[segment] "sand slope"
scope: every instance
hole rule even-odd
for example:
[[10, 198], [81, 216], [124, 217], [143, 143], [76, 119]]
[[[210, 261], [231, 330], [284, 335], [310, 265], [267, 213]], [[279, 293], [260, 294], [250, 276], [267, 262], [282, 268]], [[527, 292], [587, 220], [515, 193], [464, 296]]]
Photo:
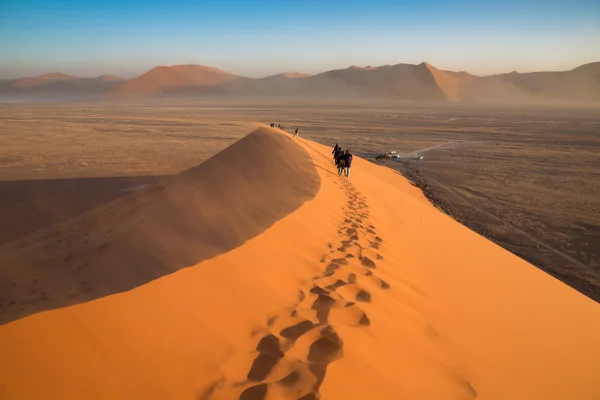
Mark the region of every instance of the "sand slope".
[[[599, 305], [445, 216], [427, 202], [420, 192], [395, 172], [355, 158], [350, 182], [334, 174], [329, 148], [302, 139], [297, 142], [310, 154], [312, 160], [298, 160], [299, 176], [316, 167], [321, 185], [313, 199], [240, 247], [130, 291], [72, 307], [42, 313], [0, 326], [0, 398], [91, 398], [312, 399], [318, 391], [323, 399], [597, 399], [600, 392], [597, 367], [600, 356], [600, 309]], [[278, 138], [275, 132], [264, 143]]]
[[478, 78], [465, 72], [456, 72], [439, 70], [427, 63], [423, 64], [431, 74], [440, 89], [444, 94], [446, 100], [453, 101], [461, 101], [461, 93], [463, 86]]
[[258, 234], [314, 196], [319, 186], [319, 179], [313, 167], [304, 166], [310, 160], [306, 152], [285, 135], [265, 129], [259, 129], [205, 162], [166, 181], [132, 193], [66, 221], [37, 231], [19, 240], [0, 247], [0, 324], [42, 310], [65, 306], [124, 291], [232, 249]]

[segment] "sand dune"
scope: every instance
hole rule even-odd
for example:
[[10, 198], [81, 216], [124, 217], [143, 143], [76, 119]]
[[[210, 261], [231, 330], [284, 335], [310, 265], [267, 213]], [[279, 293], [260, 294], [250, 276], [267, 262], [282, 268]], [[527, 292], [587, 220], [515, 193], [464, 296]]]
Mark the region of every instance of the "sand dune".
[[[600, 392], [597, 376], [600, 353], [600, 307], [594, 302], [440, 213], [398, 173], [356, 158], [349, 182], [335, 173], [328, 148], [302, 139], [295, 142], [280, 131], [261, 129], [206, 163], [212, 168], [198, 166], [158, 192], [163, 193], [144, 217], [171, 222], [144, 226], [147, 235], [155, 231], [158, 239], [142, 251], [156, 254], [153, 246], [178, 252], [182, 243], [205, 233], [187, 222], [191, 205], [214, 216], [216, 199], [228, 216], [214, 217], [212, 223], [235, 228], [246, 220], [246, 229], [259, 224], [261, 233], [229, 251], [126, 292], [66, 308], [36, 314], [0, 326], [0, 398], [90, 398], [315, 399], [383, 399], [597, 399]], [[139, 258], [116, 256], [111, 259], [130, 276], [145, 275], [150, 264]], [[100, 225], [105, 229], [135, 220], [135, 216], [123, 214]], [[229, 228], [194, 243], [194, 247], [226, 237]], [[264, 231], [263, 212], [279, 219]], [[247, 148], [260, 155], [251, 163], [244, 162]], [[88, 282], [91, 288], [103, 284], [104, 272]], [[217, 188], [221, 196], [202, 197], [211, 188]], [[273, 201], [288, 211], [272, 213]], [[211, 177], [206, 185], [196, 182], [206, 175]], [[113, 211], [124, 206], [128, 202], [114, 202]], [[6, 262], [7, 248], [1, 248], [2, 263]], [[121, 246], [123, 254], [133, 254], [129, 246]], [[117, 236], [108, 249], [124, 241]], [[42, 251], [31, 244], [29, 255]], [[86, 253], [89, 261], [99, 254]], [[14, 245], [8, 253], [19, 254]], [[56, 227], [57, 234], [69, 226]], [[186, 226], [178, 232], [172, 226]]]
[[0, 324], [42, 310], [69, 305], [124, 291], [232, 249], [258, 234], [314, 196], [320, 183], [314, 169], [302, 168], [309, 156], [288, 138], [264, 129], [259, 129], [207, 161], [164, 182], [137, 191], [64, 222], [36, 231], [31, 235], [2, 247], [0, 253], [0, 281], [3, 285], [0, 295]]
[[117, 77], [106, 75], [95, 78], [81, 78], [59, 73], [52, 73], [36, 77], [0, 82], [0, 98], [36, 100], [42, 97], [49, 99], [74, 99], [97, 98], [101, 95], [113, 100], [143, 99], [159, 97], [190, 98], [205, 96], [277, 96], [282, 97], [315, 96], [333, 98], [342, 98], [348, 96], [418, 101], [468, 101], [543, 102], [554, 101], [579, 102], [600, 101], [600, 63], [590, 63], [568, 71], [499, 74], [492, 76], [477, 77], [466, 72], [456, 72], [437, 69], [426, 62], [417, 65], [403, 64], [361, 67], [357, 66], [310, 75], [294, 72], [287, 72], [259, 79], [247, 78], [231, 74], [215, 68], [197, 65], [158, 66], [136, 78], [126, 82]]
[[468, 81], [461, 90], [461, 98], [466, 100], [527, 101], [543, 100], [550, 101], [600, 101], [600, 62], [583, 65], [570, 71], [535, 72], [531, 73], [519, 73], [515, 72], [491, 76]]
[[463, 86], [476, 79], [476, 77], [465, 72], [461, 72], [443, 71], [439, 70], [427, 63], [423, 65], [429, 70], [438, 86], [444, 94], [446, 100], [455, 101], [459, 101], [462, 99], [461, 94]]
[[311, 75], [307, 74], [296, 72], [285, 72], [280, 74], [269, 76], [271, 77], [264, 78], [267, 79], [272, 78], [270, 79], [286, 78], [291, 79], [306, 78], [310, 76]]
[[19, 79], [0, 82], [0, 98], [5, 97], [11, 100], [27, 100], [31, 101], [44, 100], [71, 100], [100, 99], [111, 90], [121, 85], [124, 81], [123, 79], [112, 75], [103, 75], [96, 78], [86, 78], [60, 73], [50, 73], [34, 77], [28, 77]]
[[105, 74], [95, 78], [102, 81], [109, 81], [124, 82], [124, 79], [120, 77], [113, 75], [107, 74]]
[[377, 97], [416, 100], [432, 100], [441, 101], [448, 100], [447, 96], [437, 83], [427, 66], [423, 63], [419, 65], [401, 64], [392, 66], [372, 67], [362, 67], [352, 66], [346, 69], [328, 71], [299, 79], [289, 79], [282, 75], [260, 79], [245, 79], [228, 82], [218, 86], [197, 88], [194, 92], [188, 92], [197, 95], [225, 95], [248, 96], [266, 95], [273, 96], [310, 96], [329, 97], [360, 96]]
[[209, 88], [200, 88], [193, 94], [229, 94], [253, 96], [260, 95], [285, 96], [309, 96], [332, 97], [355, 96], [375, 98], [390, 98], [402, 100], [439, 101], [557, 101], [600, 101], [600, 72], [598, 68], [599, 63], [589, 64], [568, 72], [545, 72], [522, 74], [515, 73], [484, 77], [478, 77], [465, 72], [442, 71], [425, 62], [418, 65], [406, 64], [389, 65], [377, 67], [362, 67], [352, 66], [346, 69], [328, 71], [299, 80], [266, 78], [262, 79], [247, 79], [231, 82]]
[[17, 79], [9, 85], [13, 88], [19, 88], [24, 89], [31, 88], [48, 85], [49, 84], [58, 81], [73, 80], [82, 79], [82, 78], [71, 75], [60, 73], [49, 73], [34, 77], [28, 77]]
[[112, 200], [136, 189], [154, 184], [168, 177], [164, 176], [135, 176], [131, 177], [56, 179], [40, 180], [0, 181], [0, 219], [2, 226], [0, 233], [0, 246], [31, 232], [68, 219]]
[[[540, 72], [524, 74], [512, 73], [479, 78], [466, 72], [442, 71], [423, 61], [420, 65], [405, 64], [389, 65], [374, 67], [364, 67], [352, 66], [345, 69], [333, 70], [314, 75], [284, 73], [260, 79], [238, 78], [219, 79], [200, 84], [192, 83], [183, 75], [170, 71], [171, 77], [166, 79], [166, 70], [156, 77], [150, 72], [152, 83], [145, 82], [144, 85], [155, 88], [147, 91], [139, 90], [139, 94], [181, 97], [200, 96], [315, 96], [331, 98], [353, 96], [420, 101], [522, 101], [526, 102], [545, 101], [595, 101], [600, 100], [599, 72], [596, 63], [580, 67], [572, 71], [560, 72]], [[126, 91], [128, 87], [134, 85], [135, 80], [114, 91], [114, 93]], [[172, 67], [159, 67], [157, 69], [168, 69]], [[169, 81], [161, 85], [162, 80]]]
[[214, 68], [197, 65], [176, 65], [174, 66], [160, 66], [153, 69], [138, 77], [127, 82], [109, 93], [108, 98], [116, 99], [132, 97], [158, 95], [179, 90], [190, 90], [198, 87], [218, 85], [228, 81], [238, 79], [236, 76]]

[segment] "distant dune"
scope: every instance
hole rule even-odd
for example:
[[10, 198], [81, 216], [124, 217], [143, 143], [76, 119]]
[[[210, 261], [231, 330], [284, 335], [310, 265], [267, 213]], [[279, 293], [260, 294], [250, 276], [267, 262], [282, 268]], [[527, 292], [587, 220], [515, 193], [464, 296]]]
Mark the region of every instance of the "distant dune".
[[124, 79], [114, 75], [102, 75], [96, 78], [97, 79], [102, 81], [117, 82], [122, 82], [126, 81]]
[[292, 79], [298, 76], [282, 74], [260, 79], [242, 79], [225, 83], [217, 86], [197, 88], [192, 94], [199, 95], [225, 95], [248, 96], [266, 95], [271, 96], [307, 96], [330, 97], [358, 96], [379, 97], [415, 100], [435, 100], [440, 101], [449, 100], [444, 91], [438, 85], [427, 65], [424, 63], [419, 65], [401, 64], [392, 66], [372, 67], [363, 67], [352, 66], [346, 69], [328, 71], [313, 76], [302, 76], [302, 79]]
[[425, 68], [430, 72], [438, 87], [443, 93], [446, 100], [455, 101], [460, 101], [462, 98], [462, 88], [468, 83], [477, 79], [476, 76], [463, 72], [441, 71], [427, 63], [424, 63]]
[[[423, 101], [589, 101], [600, 101], [600, 75], [597, 64], [589, 64], [568, 72], [546, 72], [523, 74], [513, 73], [481, 78], [466, 72], [443, 71], [425, 62], [418, 65], [406, 64], [389, 65], [376, 67], [364, 67], [352, 66], [346, 69], [328, 71], [314, 75], [291, 73], [284, 73], [260, 79], [245, 78], [216, 80], [195, 84], [180, 83], [167, 85], [161, 90], [154, 93], [165, 96], [183, 97], [204, 96], [300, 96], [337, 97], [356, 96], [360, 97]], [[126, 85], [114, 92], [126, 89]]]
[[207, 161], [175, 177], [170, 183], [129, 195], [0, 247], [0, 355], [0, 397], [4, 399], [120, 399], [285, 400], [329, 399], [426, 400], [596, 400], [600, 391], [597, 368], [600, 357], [600, 305], [443, 214], [397, 172], [355, 156], [351, 180], [338, 176], [331, 159], [331, 148], [273, 129], [261, 128]]
[[310, 76], [311, 75], [307, 74], [296, 72], [285, 72], [280, 74], [272, 76], [271, 77], [271, 78], [278, 77], [288, 78], [292, 79], [297, 78], [306, 78]]
[[97, 78], [81, 78], [59, 73], [46, 74], [41, 76], [8, 81], [0, 81], [0, 98], [19, 98], [32, 99], [38, 96], [64, 98], [97, 97], [101, 95], [110, 100], [141, 99], [160, 97], [184, 98], [219, 96], [280, 96], [313, 96], [330, 98], [354, 96], [359, 97], [422, 101], [458, 101], [553, 102], [600, 102], [600, 62], [583, 65], [570, 71], [521, 73], [511, 73], [480, 77], [464, 72], [444, 71], [424, 62], [418, 65], [403, 64], [361, 67], [357, 66], [310, 75], [296, 72], [286, 72], [258, 79], [247, 78], [231, 74], [218, 69], [199, 65], [158, 66], [136, 78], [125, 82], [118, 77], [103, 75]]
[[127, 82], [109, 93], [107, 98], [116, 99], [135, 97], [153, 96], [180, 90], [189, 90], [195, 88], [207, 86], [216, 86], [232, 80], [238, 79], [239, 77], [214, 68], [197, 65], [178, 65], [174, 66], [160, 66], [153, 69], [138, 77]]
[[515, 100], [530, 101], [540, 100], [589, 101], [600, 101], [600, 62], [583, 65], [570, 71], [519, 73], [515, 72], [504, 74], [484, 77], [468, 81], [461, 89], [461, 99], [470, 100], [502, 100], [511, 101]]
[[28, 89], [43, 86], [45, 86], [58, 81], [67, 81], [83, 79], [78, 77], [70, 75], [59, 73], [48, 73], [35, 77], [27, 77], [18, 79], [9, 85], [13, 88]]
[[8, 80], [0, 83], [0, 99], [17, 100], [27, 100], [31, 101], [42, 100], [60, 100], [99, 99], [106, 95], [109, 91], [121, 85], [124, 81], [123, 79], [112, 75], [105, 75], [95, 78], [85, 78], [59, 73], [49, 73], [38, 76], [22, 78], [14, 80]]

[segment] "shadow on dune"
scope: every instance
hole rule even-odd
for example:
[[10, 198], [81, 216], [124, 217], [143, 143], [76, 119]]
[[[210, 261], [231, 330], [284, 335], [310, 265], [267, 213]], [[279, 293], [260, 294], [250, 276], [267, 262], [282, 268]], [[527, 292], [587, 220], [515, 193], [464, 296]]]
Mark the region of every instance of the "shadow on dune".
[[[62, 307], [125, 291], [233, 249], [259, 234], [315, 196], [320, 186], [320, 180], [310, 156], [287, 135], [273, 130], [260, 128], [207, 161], [178, 175], [164, 179], [113, 200], [73, 217], [67, 213], [58, 214], [63, 221], [40, 229], [0, 247], [0, 323], [5, 323], [40, 311]], [[93, 199], [86, 204], [93, 207]]]
[[34, 231], [66, 220], [91, 209], [137, 190], [170, 178], [169, 176], [132, 176], [130, 177], [109, 177], [8, 181], [0, 181], [0, 246]]

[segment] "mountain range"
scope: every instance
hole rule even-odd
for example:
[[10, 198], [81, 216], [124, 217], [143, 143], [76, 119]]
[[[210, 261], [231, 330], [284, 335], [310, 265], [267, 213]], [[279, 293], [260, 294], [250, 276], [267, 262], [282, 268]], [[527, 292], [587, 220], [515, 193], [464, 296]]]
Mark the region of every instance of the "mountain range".
[[214, 68], [198, 65], [158, 66], [133, 79], [127, 80], [111, 75], [104, 75], [93, 78], [85, 78], [59, 73], [53, 73], [11, 80], [0, 80], [0, 100], [10, 101], [61, 100], [134, 100], [153, 98], [191, 98], [203, 96], [293, 96], [389, 98], [403, 100], [448, 101], [559, 101], [600, 102], [600, 62], [586, 64], [569, 71], [519, 73], [515, 72], [482, 77], [463, 72], [440, 70], [427, 63], [415, 64], [400, 64], [375, 67], [351, 67], [311, 75], [294, 72], [288, 72], [263, 78], [248, 78], [236, 75]]

